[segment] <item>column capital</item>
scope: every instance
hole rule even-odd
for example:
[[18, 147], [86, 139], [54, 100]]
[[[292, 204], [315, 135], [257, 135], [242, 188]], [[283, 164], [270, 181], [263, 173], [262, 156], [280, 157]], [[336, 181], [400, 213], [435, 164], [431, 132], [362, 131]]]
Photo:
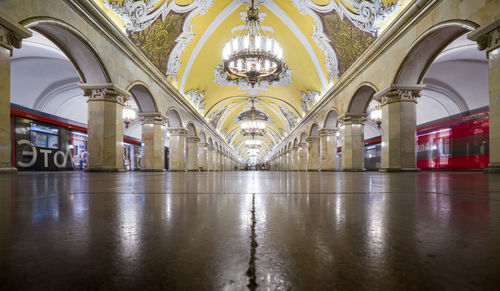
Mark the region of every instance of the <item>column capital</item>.
[[216, 150], [215, 149], [215, 147], [210, 145], [207, 145], [207, 150], [212, 151]]
[[143, 125], [148, 124], [160, 125], [164, 125], [166, 122], [166, 116], [165, 116], [159, 112], [152, 112], [150, 113], [140, 113], [138, 114]]
[[201, 139], [196, 136], [189, 136], [186, 138], [186, 142], [189, 143], [199, 143], [200, 140]]
[[298, 147], [307, 147], [307, 143], [305, 142], [300, 142], [298, 145]]
[[8, 16], [0, 12], [0, 46], [1, 46], [7, 49], [12, 53], [13, 48], [21, 48], [23, 38], [27, 38], [32, 36], [32, 32], [24, 27]]
[[488, 24], [483, 26], [482, 26], [475, 30], [469, 33], [467, 36], [469, 39], [478, 43], [478, 50], [486, 50], [487, 54], [492, 51], [500, 47], [500, 17]]
[[320, 137], [327, 136], [335, 136], [338, 131], [338, 129], [336, 128], [332, 129], [328, 128], [323, 128], [319, 130], [319, 135]]
[[306, 142], [309, 143], [316, 143], [314, 142], [318, 143], [319, 141], [319, 136], [309, 136], [306, 138]]
[[167, 129], [168, 133], [172, 136], [186, 136], [187, 132], [187, 130], [181, 127], [182, 128], [169, 128]]
[[202, 148], [208, 148], [208, 143], [199, 143], [199, 147]]
[[400, 85], [394, 84], [381, 91], [374, 94], [373, 98], [383, 106], [390, 103], [401, 102], [417, 102], [416, 99], [421, 96], [421, 92], [425, 87], [425, 85], [410, 85], [412, 86], [404, 85]]
[[338, 119], [340, 124], [344, 125], [359, 124], [363, 124], [365, 123], [367, 114], [365, 113], [351, 113], [347, 112], [339, 117]]
[[119, 88], [112, 83], [102, 84], [94, 84], [80, 83], [79, 86], [83, 91], [85, 96], [89, 97], [88, 101], [105, 101], [117, 103], [122, 105], [129, 99], [131, 95], [127, 92]]
[[293, 146], [292, 145], [292, 150], [295, 151], [297, 151], [299, 148], [299, 146], [297, 145]]

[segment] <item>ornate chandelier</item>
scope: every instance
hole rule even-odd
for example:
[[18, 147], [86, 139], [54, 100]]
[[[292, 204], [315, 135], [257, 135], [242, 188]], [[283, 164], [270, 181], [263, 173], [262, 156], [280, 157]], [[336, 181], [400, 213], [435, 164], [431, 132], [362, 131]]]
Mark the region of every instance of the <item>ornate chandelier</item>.
[[242, 33], [238, 36], [231, 39], [224, 47], [222, 56], [223, 60], [223, 68], [228, 81], [234, 80], [238, 82], [245, 79], [252, 87], [257, 83], [263, 80], [270, 82], [278, 81], [285, 75], [288, 68], [284, 63], [282, 58], [283, 54], [283, 50], [277, 41], [265, 35], [263, 30], [259, 23], [258, 8], [254, 8], [254, 0], [252, 0], [251, 6], [247, 11], [247, 17], [245, 26]]
[[381, 128], [382, 118], [382, 111], [379, 104], [376, 105], [376, 106], [371, 112], [369, 116], [372, 121], [377, 124], [378, 128]]
[[123, 120], [124, 123], [126, 128], [128, 128], [129, 124], [136, 118], [136, 114], [135, 110], [133, 110], [130, 104], [125, 104], [125, 105], [122, 112]]
[[254, 99], [252, 98], [252, 104], [251, 109], [247, 111], [240, 114], [239, 119], [242, 123], [241, 127], [244, 136], [252, 136], [252, 138], [255, 136], [264, 136], [265, 122], [267, 122], [268, 118], [265, 114], [255, 109], [254, 103]]

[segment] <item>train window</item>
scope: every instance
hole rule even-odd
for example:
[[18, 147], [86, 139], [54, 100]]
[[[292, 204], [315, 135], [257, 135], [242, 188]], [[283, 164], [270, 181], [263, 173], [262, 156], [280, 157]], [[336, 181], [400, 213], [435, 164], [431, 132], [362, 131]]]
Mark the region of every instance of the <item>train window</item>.
[[33, 123], [32, 122], [30, 127], [31, 131], [31, 141], [34, 146], [39, 147], [58, 149], [59, 147], [59, 140], [58, 136], [59, 130], [54, 128]]

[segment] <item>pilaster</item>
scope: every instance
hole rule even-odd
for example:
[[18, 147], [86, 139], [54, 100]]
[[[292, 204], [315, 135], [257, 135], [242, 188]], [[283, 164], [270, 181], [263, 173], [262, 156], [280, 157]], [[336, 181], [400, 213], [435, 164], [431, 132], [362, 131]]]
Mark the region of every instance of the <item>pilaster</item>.
[[382, 134], [381, 171], [414, 171], [418, 170], [416, 166], [416, 103], [421, 91], [425, 87], [421, 85], [407, 86], [393, 85], [388, 88], [375, 94], [374, 98], [380, 103], [382, 112]]
[[335, 171], [337, 167], [336, 162], [337, 140], [337, 135], [338, 129], [332, 129], [324, 128], [319, 131], [320, 139], [320, 167], [321, 171]]
[[293, 146], [292, 149], [292, 170], [295, 171], [299, 170], [299, 146]]
[[13, 48], [21, 48], [22, 39], [32, 36], [31, 32], [2, 13], [0, 16], [0, 173], [16, 173], [17, 169], [12, 164], [12, 155], [11, 146], [12, 142], [11, 131], [10, 104], [10, 86], [11, 82], [10, 61]]
[[89, 166], [87, 171], [120, 171], [124, 170], [123, 161], [123, 136], [124, 128], [122, 112], [123, 110], [123, 105], [130, 97], [129, 93], [120, 89], [113, 84], [85, 84], [81, 83], [80, 87], [88, 98], [88, 158]]
[[168, 128], [169, 138], [169, 148], [170, 152], [169, 159], [169, 171], [185, 171], [185, 151], [186, 137], [187, 131], [183, 128]]
[[497, 18], [496, 20], [487, 25], [480, 27], [468, 35], [468, 38], [478, 43], [478, 50], [485, 50], [488, 58], [489, 68], [489, 153], [490, 161], [488, 167], [483, 170], [488, 173], [500, 173], [500, 80], [500, 18]]
[[306, 171], [308, 166], [307, 147], [307, 143], [299, 143], [298, 156], [299, 156], [298, 163], [299, 161], [298, 170], [301, 171]]
[[366, 120], [366, 114], [346, 113], [338, 118], [341, 127], [342, 145], [342, 171], [364, 171], [364, 123]]
[[306, 141], [308, 145], [307, 149], [308, 151], [308, 170], [311, 171], [318, 171], [319, 169], [319, 153], [320, 147], [319, 140], [320, 140], [319, 136], [310, 136], [308, 137], [307, 137]]
[[143, 159], [143, 171], [164, 171], [164, 165], [165, 154], [164, 150], [165, 144], [165, 129], [166, 117], [158, 112], [151, 113], [139, 113], [142, 123], [142, 139], [144, 144]]
[[187, 170], [190, 171], [199, 171], [198, 158], [198, 143], [200, 142], [200, 138], [199, 138], [195, 136], [188, 136], [186, 139], [187, 150], [186, 155], [187, 165]]
[[208, 169], [208, 149], [207, 151], [208, 144], [206, 143], [199, 143], [198, 148], [198, 157], [199, 169], [202, 171], [207, 171]]

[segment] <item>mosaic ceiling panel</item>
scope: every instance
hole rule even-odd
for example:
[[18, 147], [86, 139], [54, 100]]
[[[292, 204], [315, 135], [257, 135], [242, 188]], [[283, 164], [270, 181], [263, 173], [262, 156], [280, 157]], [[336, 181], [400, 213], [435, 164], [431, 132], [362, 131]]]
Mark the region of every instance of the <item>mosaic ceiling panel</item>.
[[260, 153], [261, 157], [289, 133], [303, 116], [322, 98], [324, 93], [336, 83], [348, 69], [376, 39], [383, 29], [393, 21], [410, 0], [335, 0], [331, 1], [319, 0], [255, 0], [260, 12], [261, 24], [269, 35], [277, 40], [284, 49], [285, 64], [290, 68], [280, 83], [273, 85], [262, 83], [254, 88], [246, 84], [234, 84], [226, 81], [217, 69], [220, 65], [222, 48], [227, 41], [238, 34], [245, 23], [246, 11], [250, 0], [93, 0], [96, 4], [152, 63], [191, 103], [209, 123], [225, 137], [232, 146], [246, 156], [244, 141], [247, 137], [242, 136], [237, 116], [250, 108], [249, 97], [257, 97], [256, 108], [269, 116], [268, 133], [262, 137], [263, 149]]

